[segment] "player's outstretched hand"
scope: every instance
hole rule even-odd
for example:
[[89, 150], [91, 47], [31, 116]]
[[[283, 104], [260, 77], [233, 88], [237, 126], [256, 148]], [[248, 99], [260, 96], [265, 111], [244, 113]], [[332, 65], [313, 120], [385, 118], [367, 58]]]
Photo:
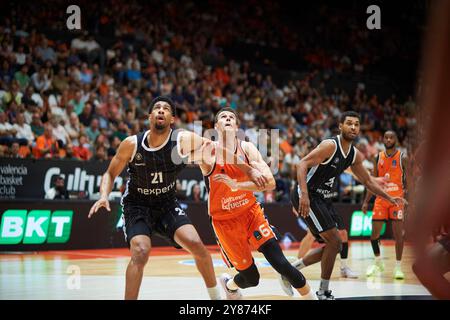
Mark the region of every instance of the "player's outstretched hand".
[[105, 207], [108, 211], [111, 211], [110, 206], [108, 199], [102, 198], [100, 199], [94, 203], [94, 204], [91, 208], [88, 215], [88, 218], [91, 218], [92, 215], [98, 211], [101, 207]]
[[213, 177], [213, 180], [218, 182], [222, 182], [228, 185], [232, 191], [236, 191], [237, 189], [237, 184], [236, 180], [233, 179], [228, 176], [229, 175], [223, 174], [218, 174]]
[[386, 188], [388, 184], [389, 180], [390, 179], [384, 176], [382, 177], [374, 177], [373, 180], [382, 188]]
[[250, 180], [256, 184], [258, 188], [264, 188], [269, 181], [268, 180], [259, 170], [255, 169], [251, 169], [248, 173]]
[[309, 216], [310, 206], [310, 201], [308, 196], [304, 196], [302, 195], [300, 199], [299, 209], [298, 211], [303, 218], [305, 218]]

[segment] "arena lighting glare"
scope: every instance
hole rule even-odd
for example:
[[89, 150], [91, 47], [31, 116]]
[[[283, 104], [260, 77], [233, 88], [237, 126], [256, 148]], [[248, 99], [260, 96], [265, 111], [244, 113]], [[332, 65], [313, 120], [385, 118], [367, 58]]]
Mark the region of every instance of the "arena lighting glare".
[[9, 245], [22, 243], [25, 244], [41, 244], [45, 242], [50, 243], [66, 243], [69, 239], [71, 234], [73, 211], [69, 210], [57, 210], [52, 213], [50, 210], [30, 210], [32, 211], [11, 209], [4, 212], [1, 220], [0, 231], [0, 245]]

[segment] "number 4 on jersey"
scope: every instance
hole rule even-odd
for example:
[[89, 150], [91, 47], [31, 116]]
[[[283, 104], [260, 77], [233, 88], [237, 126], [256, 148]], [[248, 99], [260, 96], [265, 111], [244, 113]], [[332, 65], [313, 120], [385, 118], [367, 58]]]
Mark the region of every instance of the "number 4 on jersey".
[[327, 182], [324, 184], [331, 188], [332, 187], [334, 183], [335, 177], [333, 177], [329, 179], [328, 182]]

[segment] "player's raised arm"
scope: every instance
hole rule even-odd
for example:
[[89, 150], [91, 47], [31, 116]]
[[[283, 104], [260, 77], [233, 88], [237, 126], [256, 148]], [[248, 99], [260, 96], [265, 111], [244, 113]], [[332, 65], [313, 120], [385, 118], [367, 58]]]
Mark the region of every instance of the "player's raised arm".
[[229, 185], [232, 190], [260, 191], [273, 190], [276, 186], [275, 180], [271, 171], [269, 167], [262, 157], [260, 153], [256, 147], [251, 143], [243, 142], [242, 146], [249, 160], [250, 166], [253, 170], [258, 170], [262, 175], [266, 182], [265, 185], [261, 186], [252, 181], [247, 181], [237, 182], [232, 179], [228, 176], [224, 174], [218, 174], [214, 176], [213, 180], [223, 182]]
[[180, 150], [179, 150], [181, 155], [188, 156], [190, 160], [197, 164], [204, 164], [211, 165], [211, 158], [210, 156], [214, 148], [216, 148], [216, 155], [223, 152], [225, 153], [224, 159], [229, 160], [248, 176], [259, 188], [265, 188], [268, 183], [268, 180], [262, 172], [256, 168], [251, 167], [243, 161], [241, 161], [235, 153], [218, 145], [213, 145], [212, 141], [202, 137], [192, 132], [184, 130], [179, 133]]
[[405, 202], [404, 198], [398, 197], [392, 197], [385, 192], [373, 177], [369, 175], [369, 174], [362, 164], [364, 158], [362, 154], [358, 151], [357, 151], [355, 163], [351, 167], [353, 172], [358, 178], [360, 182], [366, 186], [366, 188], [374, 194], [383, 198], [394, 204], [401, 204]]
[[335, 151], [337, 147], [335, 143], [331, 140], [324, 140], [312, 151], [301, 160], [297, 166], [297, 177], [298, 183], [300, 187], [300, 207], [298, 208], [298, 212], [301, 216], [306, 217], [309, 215], [310, 204], [309, 199], [307, 184], [307, 180], [306, 180], [308, 169], [313, 167], [322, 163], [331, 157]]
[[116, 155], [112, 159], [108, 167], [107, 171], [103, 175], [100, 187], [100, 199], [94, 203], [89, 212], [88, 219], [102, 207], [104, 207], [109, 211], [111, 211], [110, 206], [108, 199], [109, 194], [112, 190], [114, 181], [116, 177], [120, 174], [131, 159], [136, 146], [136, 143], [134, 137], [127, 137], [119, 146]]

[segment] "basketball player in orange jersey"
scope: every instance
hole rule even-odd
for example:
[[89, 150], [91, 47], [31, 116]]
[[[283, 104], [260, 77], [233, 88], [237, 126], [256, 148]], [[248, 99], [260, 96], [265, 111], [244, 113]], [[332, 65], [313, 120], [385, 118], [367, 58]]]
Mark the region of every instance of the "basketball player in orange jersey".
[[[375, 263], [367, 269], [366, 276], [372, 276], [384, 270], [384, 265], [381, 259], [379, 243], [380, 235], [384, 222], [390, 220], [392, 223], [392, 228], [395, 241], [396, 260], [396, 264], [393, 275], [395, 279], [404, 279], [404, 274], [401, 269], [401, 261], [404, 243], [403, 235], [404, 229], [404, 221], [405, 209], [403, 204], [393, 204], [382, 198], [377, 196], [375, 202], [373, 210], [371, 242], [375, 258]], [[385, 189], [386, 193], [393, 197], [404, 197], [407, 162], [407, 158], [401, 151], [396, 148], [397, 140], [397, 136], [395, 132], [389, 130], [385, 132], [383, 139], [384, 145], [386, 150], [379, 153], [374, 161], [374, 176], [379, 177], [384, 177], [387, 182]], [[363, 212], [367, 214], [368, 204], [373, 195], [368, 189], [362, 208]]]
[[[275, 182], [270, 169], [255, 146], [249, 142], [237, 140], [238, 120], [236, 112], [230, 108], [224, 108], [217, 113], [215, 119], [215, 128], [218, 134], [218, 139], [209, 153], [211, 162], [205, 159], [205, 153], [198, 162], [206, 181], [209, 190], [208, 207], [212, 225], [224, 260], [229, 268], [233, 267], [239, 272], [233, 277], [227, 274], [223, 274], [220, 279], [228, 299], [241, 299], [240, 289], [258, 286], [260, 276], [252, 255], [252, 248], [260, 251], [275, 270], [287, 278], [303, 299], [317, 299], [301, 272], [294, 268], [285, 257], [268, 222], [265, 218], [262, 210], [253, 193], [257, 191], [270, 190], [275, 189]], [[218, 147], [224, 147], [228, 150], [235, 150], [236, 154], [253, 168], [258, 170], [269, 180], [265, 187], [261, 188], [247, 178], [245, 174], [235, 165], [224, 163], [220, 154], [217, 150]]]
[[[151, 247], [151, 236], [155, 234], [163, 238], [169, 243], [177, 248], [183, 248], [193, 255], [197, 268], [202, 276], [209, 295], [211, 299], [220, 299], [220, 292], [217, 286], [211, 255], [204, 245], [186, 213], [181, 208], [176, 198], [176, 179], [179, 172], [184, 168], [185, 164], [179, 156], [181, 145], [186, 152], [193, 152], [198, 151], [212, 141], [203, 138], [189, 131], [172, 130], [171, 126], [174, 122], [176, 107], [173, 101], [169, 97], [161, 96], [154, 99], [151, 103], [149, 113], [150, 130], [128, 137], [121, 143], [106, 172], [103, 176], [100, 188], [101, 198], [92, 205], [88, 218], [91, 218], [102, 206], [111, 212], [108, 196], [112, 189], [115, 178], [128, 166], [129, 179], [121, 203], [123, 207], [124, 233], [131, 252], [131, 258], [126, 271], [125, 299], [137, 299], [143, 275], [144, 268], [147, 263]], [[241, 170], [245, 170], [250, 180], [261, 186], [265, 186], [265, 181], [257, 170], [253, 170], [248, 166], [242, 166]]]

